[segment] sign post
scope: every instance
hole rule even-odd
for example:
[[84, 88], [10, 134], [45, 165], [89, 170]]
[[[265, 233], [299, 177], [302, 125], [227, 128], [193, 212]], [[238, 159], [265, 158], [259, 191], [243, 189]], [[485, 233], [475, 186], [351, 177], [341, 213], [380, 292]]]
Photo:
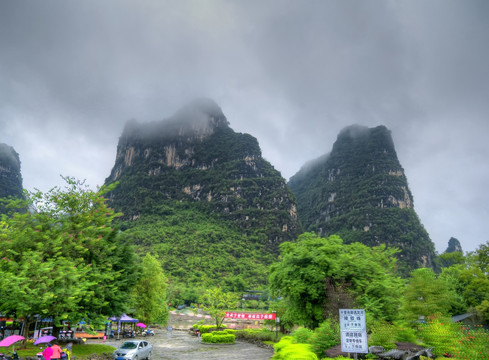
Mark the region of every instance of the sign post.
[[341, 348], [342, 352], [351, 353], [355, 353], [355, 360], [357, 357], [356, 353], [368, 353], [367, 333], [366, 328], [365, 309], [339, 309], [340, 320], [341, 342]]

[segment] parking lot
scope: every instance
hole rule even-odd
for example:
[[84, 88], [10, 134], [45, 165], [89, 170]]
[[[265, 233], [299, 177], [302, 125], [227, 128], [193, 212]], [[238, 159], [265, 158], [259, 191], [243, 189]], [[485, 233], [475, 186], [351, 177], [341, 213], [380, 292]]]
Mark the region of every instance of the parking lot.
[[[155, 336], [151, 336], [144, 339], [151, 343], [153, 347], [153, 360], [220, 360], [224, 359], [243, 360], [269, 360], [273, 354], [272, 350], [244, 342], [238, 341], [234, 344], [222, 344], [218, 345], [201, 343], [200, 338], [190, 335], [189, 332], [176, 330], [170, 331], [162, 329], [155, 331]], [[108, 339], [105, 343], [112, 346], [117, 347], [126, 339]], [[89, 342], [100, 343], [103, 340], [93, 340]]]

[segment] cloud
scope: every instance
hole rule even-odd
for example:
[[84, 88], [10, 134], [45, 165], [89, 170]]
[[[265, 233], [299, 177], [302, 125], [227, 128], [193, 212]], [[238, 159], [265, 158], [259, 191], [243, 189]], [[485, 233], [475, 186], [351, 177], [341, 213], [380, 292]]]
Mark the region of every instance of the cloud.
[[117, 142], [125, 123], [131, 119], [147, 122], [168, 118], [190, 99], [206, 97], [216, 100], [235, 131], [250, 133], [258, 139], [264, 155], [287, 179], [296, 173], [304, 163], [329, 152], [339, 132], [346, 126], [357, 124], [371, 127], [383, 124], [391, 130], [399, 158], [406, 172], [418, 214], [440, 251], [445, 250], [449, 237], [456, 236], [467, 251], [488, 240], [486, 184], [489, 180], [488, 168], [485, 164], [489, 151], [485, 136], [489, 129], [489, 72], [485, 69], [489, 59], [488, 2], [483, 0], [384, 1], [368, 2], [349, 0], [333, 1], [311, 0], [227, 1], [221, 0], [141, 1], [117, 0], [70, 2], [60, 0], [32, 1], [0, 2], [0, 129], [0, 141], [12, 145], [21, 157], [24, 186], [46, 190], [60, 182], [59, 175], [80, 177], [93, 186], [101, 185], [109, 174], [115, 158]]

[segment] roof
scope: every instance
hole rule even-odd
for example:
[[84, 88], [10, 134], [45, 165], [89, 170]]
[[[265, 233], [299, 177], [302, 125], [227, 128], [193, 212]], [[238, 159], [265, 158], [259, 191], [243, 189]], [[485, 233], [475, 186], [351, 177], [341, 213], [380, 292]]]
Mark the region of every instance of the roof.
[[455, 316], [452, 316], [452, 322], [458, 322], [475, 315], [475, 313], [467, 313], [459, 315]]
[[110, 318], [110, 320], [120, 322], [127, 322], [131, 323], [134, 322], [138, 322], [138, 319], [135, 319], [130, 317], [125, 314], [123, 314], [119, 317], [116, 317], [114, 316]]

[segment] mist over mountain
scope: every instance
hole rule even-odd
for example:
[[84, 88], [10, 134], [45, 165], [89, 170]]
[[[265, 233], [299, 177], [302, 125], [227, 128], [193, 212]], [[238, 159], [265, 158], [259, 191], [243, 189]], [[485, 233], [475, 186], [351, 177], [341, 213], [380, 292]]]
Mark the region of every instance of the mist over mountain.
[[257, 140], [249, 134], [236, 133], [230, 126], [219, 106], [209, 99], [200, 99], [185, 106], [170, 118], [157, 122], [142, 124], [132, 121], [127, 124], [119, 140], [115, 163], [106, 183], [120, 182], [110, 195], [111, 205], [117, 210], [123, 212], [122, 225], [126, 236], [142, 250], [149, 250], [159, 254], [167, 271], [176, 278], [186, 275], [188, 281], [202, 281], [202, 277], [217, 280], [226, 277], [239, 288], [251, 282], [266, 282], [267, 266], [278, 256], [278, 245], [284, 241], [295, 240], [300, 232], [294, 197], [280, 174], [270, 163], [263, 159]]
[[400, 249], [399, 262], [402, 271], [424, 266], [433, 266], [434, 246], [419, 219], [414, 209], [413, 197], [409, 188], [404, 171], [398, 159], [390, 132], [385, 126], [370, 128], [354, 125], [343, 129], [338, 136], [330, 153], [308, 163], [296, 174], [291, 178], [288, 184], [297, 197], [297, 204], [299, 217], [305, 230], [317, 232], [322, 235], [338, 234], [348, 243], [357, 241], [370, 246], [376, 246], [384, 243], [388, 246], [395, 246]]

